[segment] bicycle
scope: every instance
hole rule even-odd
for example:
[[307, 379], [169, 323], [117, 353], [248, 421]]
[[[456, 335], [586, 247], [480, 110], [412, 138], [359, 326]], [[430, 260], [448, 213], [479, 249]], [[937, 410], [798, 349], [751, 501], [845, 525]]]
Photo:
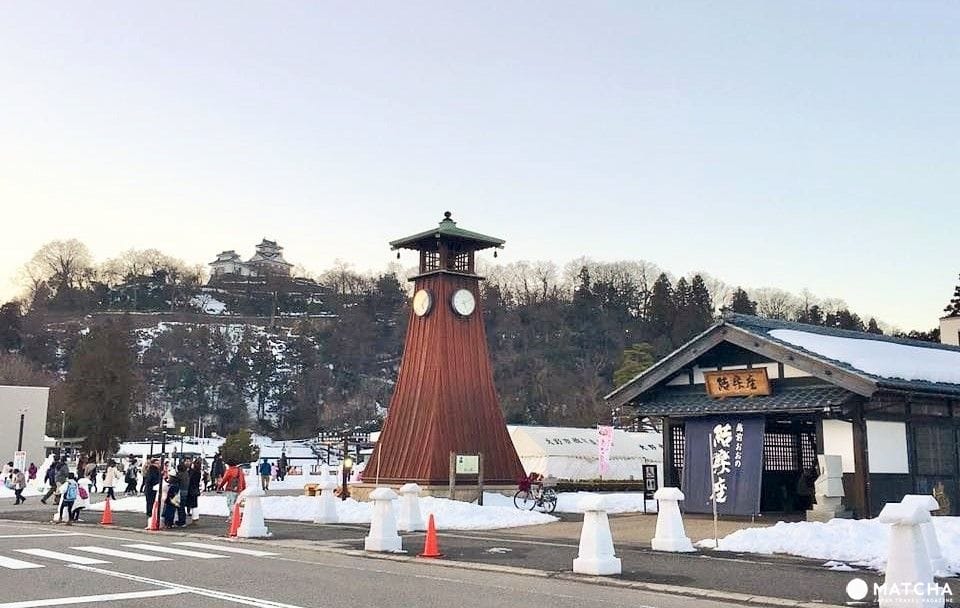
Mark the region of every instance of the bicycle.
[[519, 488], [514, 497], [514, 504], [517, 509], [530, 510], [537, 508], [546, 513], [553, 513], [557, 505], [557, 494], [552, 485], [545, 484], [542, 476], [532, 472], [529, 477], [522, 478], [519, 483]]

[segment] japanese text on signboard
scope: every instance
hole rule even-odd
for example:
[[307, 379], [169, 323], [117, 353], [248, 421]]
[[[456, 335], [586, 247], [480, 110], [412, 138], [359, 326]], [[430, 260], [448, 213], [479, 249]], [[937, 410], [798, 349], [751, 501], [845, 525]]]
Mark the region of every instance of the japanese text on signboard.
[[758, 368], [712, 372], [704, 372], [705, 381], [708, 394], [713, 397], [761, 396], [771, 394], [770, 383], [767, 375], [766, 368]]
[[728, 476], [731, 472], [731, 467], [738, 469], [742, 468], [744, 431], [743, 424], [738, 422], [734, 428], [728, 423], [715, 425], [712, 431], [710, 443], [711, 447], [712, 492], [710, 497], [719, 504], [726, 503], [728, 494]]

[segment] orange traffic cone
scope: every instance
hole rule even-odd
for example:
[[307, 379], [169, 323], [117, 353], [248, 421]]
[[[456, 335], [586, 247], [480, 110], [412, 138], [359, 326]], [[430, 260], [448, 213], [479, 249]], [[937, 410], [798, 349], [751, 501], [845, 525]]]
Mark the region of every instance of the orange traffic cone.
[[110, 500], [109, 495], [106, 499], [103, 513], [100, 525], [113, 525], [113, 521]]
[[228, 537], [236, 537], [242, 518], [239, 499], [235, 504], [229, 525], [228, 532]]
[[418, 557], [429, 558], [440, 558], [444, 555], [439, 551], [437, 534], [433, 512], [429, 516], [424, 549], [422, 553], [418, 555]]
[[154, 502], [153, 512], [150, 518], [148, 523], [147, 530], [152, 531], [160, 531], [160, 513], [159, 508], [161, 500], [159, 495]]

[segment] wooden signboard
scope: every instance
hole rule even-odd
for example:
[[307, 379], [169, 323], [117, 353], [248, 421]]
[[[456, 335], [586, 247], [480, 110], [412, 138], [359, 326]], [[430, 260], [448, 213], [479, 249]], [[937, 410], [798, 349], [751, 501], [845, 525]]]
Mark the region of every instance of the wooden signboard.
[[764, 396], [772, 394], [766, 368], [756, 368], [754, 369], [741, 369], [710, 372], [704, 372], [705, 381], [708, 395], [715, 398], [753, 396]]

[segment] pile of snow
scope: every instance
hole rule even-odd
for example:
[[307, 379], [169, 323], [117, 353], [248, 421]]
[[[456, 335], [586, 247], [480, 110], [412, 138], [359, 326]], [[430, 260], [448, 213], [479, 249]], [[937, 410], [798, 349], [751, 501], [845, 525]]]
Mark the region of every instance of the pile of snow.
[[[430, 512], [435, 515], [436, 524], [439, 529], [454, 530], [485, 530], [543, 524], [557, 521], [556, 517], [537, 512], [521, 511], [511, 506], [483, 506], [441, 498], [423, 497], [419, 504], [425, 518]], [[311, 522], [317, 512], [320, 503], [317, 498], [302, 496], [268, 496], [262, 499], [265, 519]], [[372, 516], [372, 503], [349, 500], [336, 502], [340, 523], [369, 524]], [[228, 513], [225, 496], [220, 495], [203, 495], [197, 500], [200, 515], [227, 517]], [[141, 497], [129, 497], [110, 502], [113, 511], [145, 512], [145, 499]], [[98, 511], [103, 509], [103, 502], [91, 505], [90, 510]]]
[[915, 346], [877, 340], [840, 337], [786, 329], [770, 330], [769, 335], [777, 339], [797, 346], [826, 358], [846, 363], [862, 372], [884, 378], [960, 384], [960, 351], [944, 348]]
[[224, 303], [207, 294], [199, 294], [190, 299], [189, 304], [194, 307], [207, 314], [216, 315], [224, 314], [226, 311], [227, 305]]
[[[813, 522], [778, 523], [771, 527], [742, 529], [719, 540], [719, 550], [744, 553], [773, 554], [778, 553], [832, 561], [831, 568], [845, 565], [882, 571], [885, 569], [889, 543], [890, 525], [881, 523], [876, 519], [862, 520], [834, 519], [827, 523]], [[960, 517], [934, 517], [933, 520], [943, 555], [951, 574], [960, 573]], [[712, 548], [713, 538], [696, 543], [702, 548]]]

